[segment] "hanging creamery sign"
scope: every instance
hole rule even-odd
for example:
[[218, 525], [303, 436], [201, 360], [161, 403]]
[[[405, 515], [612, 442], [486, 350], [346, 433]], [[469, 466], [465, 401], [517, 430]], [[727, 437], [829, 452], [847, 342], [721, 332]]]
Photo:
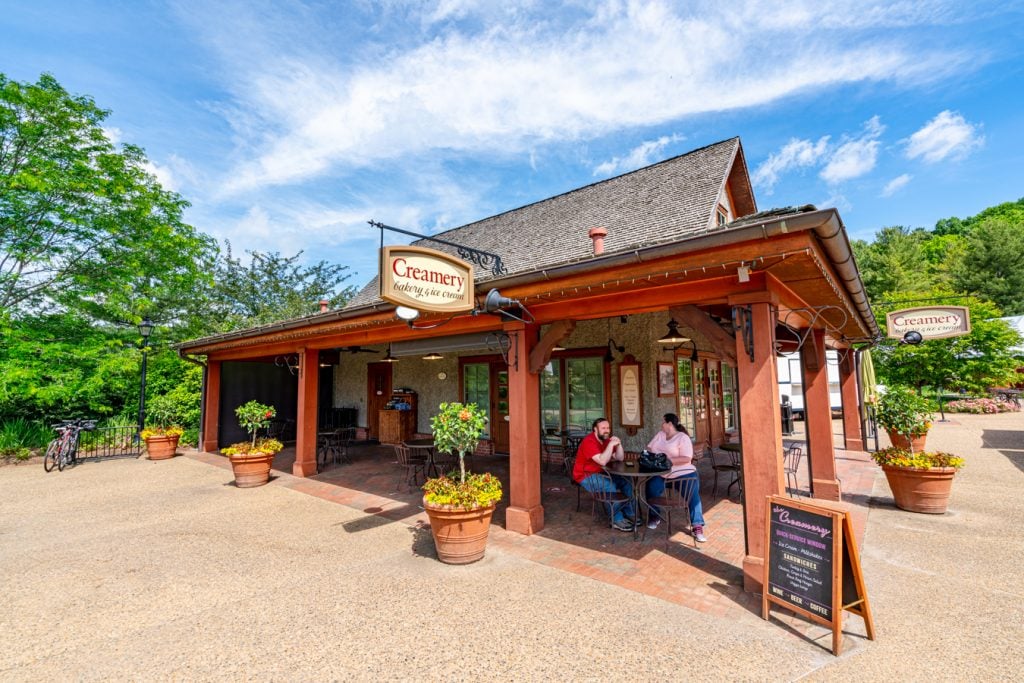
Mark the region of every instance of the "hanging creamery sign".
[[933, 339], [953, 337], [969, 334], [971, 330], [969, 315], [969, 311], [966, 307], [952, 306], [943, 307], [923, 307], [891, 312], [887, 314], [887, 331], [890, 338], [902, 339], [907, 332], [915, 331], [921, 334], [923, 339]]
[[439, 251], [415, 246], [388, 246], [381, 249], [380, 283], [380, 295], [383, 300], [422, 311], [445, 312], [453, 313], [474, 309], [473, 268], [471, 264]]

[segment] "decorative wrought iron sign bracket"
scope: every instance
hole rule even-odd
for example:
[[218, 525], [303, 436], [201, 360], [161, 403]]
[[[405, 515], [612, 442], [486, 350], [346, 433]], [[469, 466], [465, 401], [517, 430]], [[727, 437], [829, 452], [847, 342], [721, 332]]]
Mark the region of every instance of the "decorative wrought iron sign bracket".
[[456, 248], [459, 257], [483, 269], [489, 269], [494, 276], [505, 275], [507, 271], [499, 255], [452, 242], [393, 227], [372, 220], [367, 223], [381, 231], [381, 244], [383, 248], [383, 231], [386, 230], [406, 235]]

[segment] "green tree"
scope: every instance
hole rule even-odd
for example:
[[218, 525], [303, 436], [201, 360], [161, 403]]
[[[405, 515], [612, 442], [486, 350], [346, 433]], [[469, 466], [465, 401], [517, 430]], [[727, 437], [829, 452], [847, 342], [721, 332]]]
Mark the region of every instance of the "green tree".
[[[937, 303], [961, 305], [967, 306], [970, 311], [972, 330], [970, 334], [958, 337], [926, 340], [917, 346], [900, 344], [896, 339], [883, 339], [873, 352], [878, 380], [884, 384], [901, 384], [918, 388], [943, 386], [948, 389], [964, 389], [972, 393], [984, 393], [988, 387], [1005, 385], [1013, 379], [1018, 362], [1009, 350], [1021, 343], [1020, 335], [1004, 321], [996, 319], [1001, 315], [999, 309], [990, 302], [971, 297], [959, 297], [946, 290], [932, 290], [928, 292], [906, 292], [893, 298], [918, 302], [929, 299]], [[873, 306], [881, 328], [885, 330], [885, 313], [907, 307], [898, 300], [891, 304]]]
[[1024, 220], [1015, 223], [1003, 218], [989, 217], [976, 224], [966, 239], [967, 246], [962, 258], [953, 272], [953, 283], [958, 290], [991, 300], [1008, 315], [1024, 314]]
[[226, 243], [226, 252], [216, 261], [214, 282], [209, 295], [209, 328], [225, 331], [307, 316], [319, 312], [319, 300], [327, 300], [332, 308], [342, 307], [355, 292], [355, 288], [343, 284], [349, 278], [348, 267], [322, 261], [310, 266], [301, 264], [302, 251], [292, 256], [283, 256], [278, 252], [268, 253], [250, 250], [248, 264], [233, 256], [231, 245]]
[[152, 175], [145, 170], [146, 159], [142, 149], [128, 144], [116, 149], [101, 127], [109, 112], [98, 108], [91, 98], [68, 94], [52, 76], [44, 73], [36, 84], [13, 81], [0, 73], [0, 309], [24, 312], [46, 306], [71, 307], [93, 319], [110, 321], [137, 318], [153, 309], [168, 311], [195, 289], [195, 280], [203, 275], [196, 265], [216, 244], [181, 221], [186, 202], [177, 194], [163, 190]]
[[906, 290], [926, 289], [932, 285], [933, 279], [929, 271], [924, 246], [928, 238], [927, 231], [914, 230], [901, 226], [885, 227], [876, 233], [874, 242], [869, 243], [859, 240], [853, 242], [854, 253], [866, 288], [873, 299], [880, 298], [890, 292]]

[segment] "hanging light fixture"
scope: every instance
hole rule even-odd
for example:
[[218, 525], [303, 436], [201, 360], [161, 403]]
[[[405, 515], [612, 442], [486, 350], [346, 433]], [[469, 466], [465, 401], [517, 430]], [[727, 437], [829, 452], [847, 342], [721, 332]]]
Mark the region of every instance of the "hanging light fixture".
[[428, 360], [432, 361], [435, 360], [440, 360], [444, 358], [443, 355], [436, 352], [432, 352], [422, 357], [423, 360]]
[[666, 334], [657, 340], [660, 344], [666, 345], [673, 344], [676, 346], [668, 347], [668, 351], [677, 349], [684, 343], [691, 341], [689, 337], [683, 336], [678, 329], [678, 325], [674, 319], [670, 319], [668, 323], [668, 330]]
[[393, 356], [391, 350], [391, 345], [389, 342], [387, 353], [385, 357], [381, 359], [383, 363], [384, 362], [391, 363], [397, 362], [400, 360]]

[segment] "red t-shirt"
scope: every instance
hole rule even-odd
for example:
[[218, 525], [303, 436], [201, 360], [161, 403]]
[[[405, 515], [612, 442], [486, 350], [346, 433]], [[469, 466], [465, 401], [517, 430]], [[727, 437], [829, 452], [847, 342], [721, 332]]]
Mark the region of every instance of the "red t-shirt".
[[593, 460], [593, 456], [600, 454], [605, 450], [606, 443], [600, 441], [593, 432], [583, 439], [577, 451], [573, 473], [573, 477], [576, 482], [580, 482], [591, 474], [604, 472], [603, 468]]

